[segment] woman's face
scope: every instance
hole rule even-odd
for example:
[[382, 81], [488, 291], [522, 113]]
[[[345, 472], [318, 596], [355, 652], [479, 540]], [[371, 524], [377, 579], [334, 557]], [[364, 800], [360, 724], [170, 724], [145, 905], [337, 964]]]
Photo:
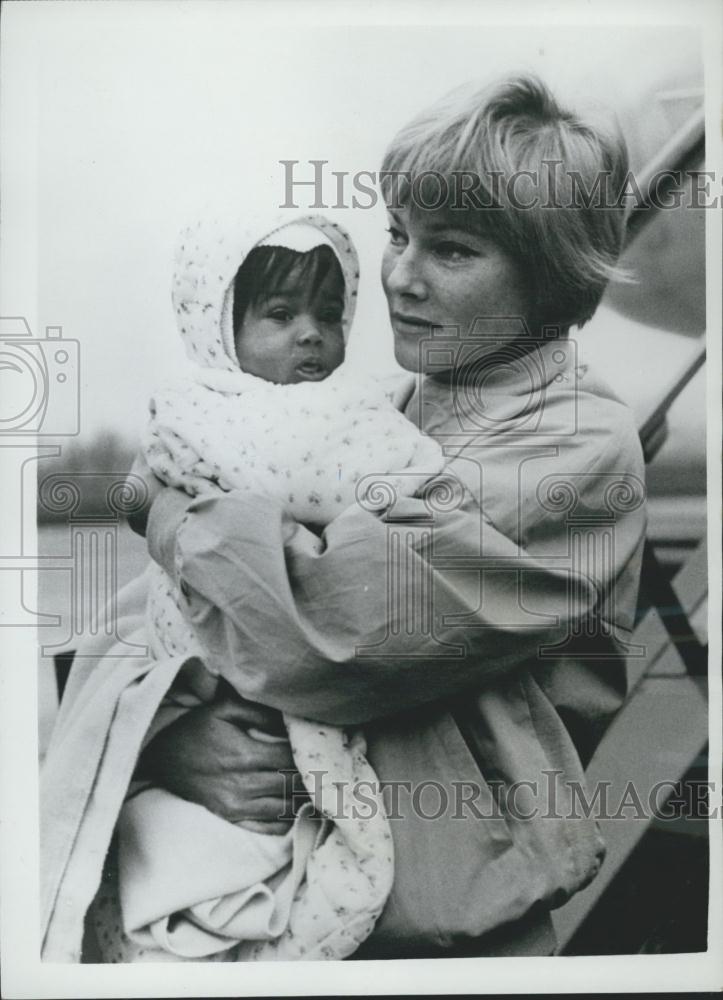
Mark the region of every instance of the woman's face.
[[[520, 336], [520, 327], [509, 320], [528, 319], [530, 312], [529, 294], [520, 269], [512, 257], [491, 240], [454, 226], [449, 217], [432, 211], [400, 209], [388, 212], [390, 238], [382, 260], [382, 282], [387, 299], [395, 340], [395, 355], [399, 364], [408, 371], [427, 372], [430, 368], [423, 342], [428, 341], [434, 327], [457, 327], [461, 340], [475, 331], [485, 333], [478, 342], [480, 354], [488, 354]], [[439, 361], [433, 360], [433, 372], [440, 373]], [[501, 324], [491, 320], [506, 319]]]

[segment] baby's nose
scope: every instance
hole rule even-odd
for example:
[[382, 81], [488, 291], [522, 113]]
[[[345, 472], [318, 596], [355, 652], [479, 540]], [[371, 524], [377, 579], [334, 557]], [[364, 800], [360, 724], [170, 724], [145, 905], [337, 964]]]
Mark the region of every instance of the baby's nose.
[[300, 317], [299, 319], [296, 336], [299, 343], [317, 343], [322, 341], [322, 335], [319, 327], [312, 317]]

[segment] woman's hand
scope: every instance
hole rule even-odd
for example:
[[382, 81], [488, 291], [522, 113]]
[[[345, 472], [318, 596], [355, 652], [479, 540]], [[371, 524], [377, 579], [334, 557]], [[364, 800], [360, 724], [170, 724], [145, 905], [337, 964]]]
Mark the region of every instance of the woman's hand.
[[134, 492], [139, 488], [138, 480], [140, 479], [145, 487], [145, 495], [136, 508], [129, 513], [127, 517], [128, 523], [132, 530], [145, 538], [148, 517], [152, 503], [164, 487], [164, 483], [155, 476], [142, 454], [138, 454], [128, 475], [127, 480]]
[[250, 727], [272, 732], [281, 730], [279, 712], [234, 697], [225, 699], [191, 710], [159, 733], [146, 748], [141, 756], [136, 776], [148, 780], [172, 793], [203, 806], [220, 817], [263, 833], [285, 834], [292, 822], [294, 801], [299, 802], [300, 778], [296, 770], [288, 741], [268, 742], [252, 738], [246, 730]]

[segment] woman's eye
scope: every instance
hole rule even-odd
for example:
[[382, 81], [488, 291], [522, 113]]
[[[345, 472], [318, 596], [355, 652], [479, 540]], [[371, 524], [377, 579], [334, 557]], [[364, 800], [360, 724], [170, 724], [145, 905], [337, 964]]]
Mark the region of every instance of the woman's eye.
[[444, 241], [436, 245], [435, 252], [444, 259], [452, 261], [459, 261], [468, 259], [478, 256], [477, 252], [473, 248], [463, 244], [450, 241]]
[[342, 319], [342, 314], [336, 310], [325, 312], [320, 316], [321, 321], [330, 325], [336, 325], [341, 323]]

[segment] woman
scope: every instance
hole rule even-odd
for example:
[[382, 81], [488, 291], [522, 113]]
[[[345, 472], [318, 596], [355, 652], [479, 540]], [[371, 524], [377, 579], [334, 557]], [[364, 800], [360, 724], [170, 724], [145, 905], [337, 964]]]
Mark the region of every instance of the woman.
[[231, 657], [246, 673], [245, 703], [227, 705], [230, 726], [201, 708], [159, 733], [145, 750], [141, 764], [154, 781], [231, 819], [255, 789], [258, 818], [277, 822], [290, 791], [273, 769], [291, 766], [277, 746], [265, 750], [242, 738], [244, 725], [270, 722], [269, 708], [340, 725], [364, 723], [370, 762], [390, 792], [389, 817], [395, 844], [395, 884], [385, 910], [358, 957], [470, 954], [550, 954], [555, 946], [549, 912], [595, 876], [604, 852], [594, 822], [580, 807], [584, 763], [625, 694], [624, 644], [632, 628], [644, 530], [641, 450], [629, 411], [577, 358], [568, 331], [591, 317], [614, 270], [624, 234], [624, 209], [575, 203], [582, 186], [589, 192], [602, 171], [619, 191], [626, 173], [625, 146], [618, 134], [586, 124], [559, 107], [544, 86], [534, 79], [513, 79], [489, 90], [447, 99], [409, 124], [393, 141], [382, 165], [391, 224], [381, 272], [400, 365], [417, 376], [400, 402], [406, 416], [445, 446], [446, 472], [424, 495], [394, 502], [385, 516], [352, 507], [328, 527], [320, 554], [305, 531], [265, 497], [236, 493], [195, 501], [152, 483], [147, 535], [150, 553], [182, 587], [209, 662]]

